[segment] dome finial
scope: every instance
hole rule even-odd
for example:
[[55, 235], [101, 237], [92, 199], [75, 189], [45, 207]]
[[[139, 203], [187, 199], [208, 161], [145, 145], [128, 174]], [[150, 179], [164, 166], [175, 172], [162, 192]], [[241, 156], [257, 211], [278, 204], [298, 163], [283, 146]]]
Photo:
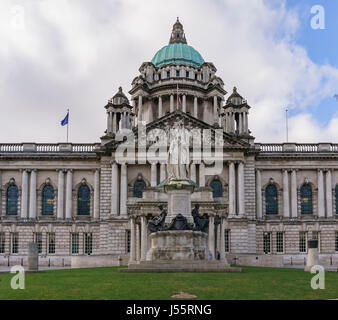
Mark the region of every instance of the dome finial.
[[171, 37], [169, 43], [169, 44], [178, 43], [182, 43], [187, 44], [183, 28], [183, 26], [179, 20], [179, 17], [177, 17], [177, 19], [174, 25], [173, 26]]

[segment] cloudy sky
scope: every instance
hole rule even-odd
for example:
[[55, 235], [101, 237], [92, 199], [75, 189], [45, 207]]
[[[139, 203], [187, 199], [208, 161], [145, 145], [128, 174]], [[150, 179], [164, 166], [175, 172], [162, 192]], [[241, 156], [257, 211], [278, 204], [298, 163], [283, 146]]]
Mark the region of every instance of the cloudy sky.
[[[70, 138], [71, 142], [98, 142], [106, 127], [105, 104], [115, 93], [120, 85], [128, 92], [142, 62], [151, 60], [156, 51], [168, 43], [172, 26], [178, 15], [183, 24], [188, 43], [200, 52], [204, 59], [215, 64], [228, 92], [235, 86], [251, 105], [249, 124], [257, 142], [285, 142], [285, 108], [289, 107], [289, 140], [300, 142], [338, 141], [338, 101], [333, 97], [338, 91], [338, 21], [336, 17], [338, 6], [337, 1], [287, 0], [183, 0], [122, 0], [67, 0], [0, 0], [0, 142], [61, 142], [66, 140], [66, 128], [60, 126], [60, 121], [65, 116], [67, 107], [71, 110]], [[325, 10], [325, 29], [312, 29], [311, 22], [315, 14], [311, 13], [312, 6], [320, 4]]]

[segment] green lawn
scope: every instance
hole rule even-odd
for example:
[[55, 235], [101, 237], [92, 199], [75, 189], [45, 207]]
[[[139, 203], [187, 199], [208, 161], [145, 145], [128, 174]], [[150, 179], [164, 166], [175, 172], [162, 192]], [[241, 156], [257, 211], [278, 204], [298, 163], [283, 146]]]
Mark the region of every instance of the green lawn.
[[0, 299], [171, 299], [171, 295], [182, 291], [196, 295], [198, 299], [331, 299], [338, 298], [338, 274], [334, 272], [325, 272], [325, 290], [313, 290], [310, 286], [311, 274], [299, 269], [265, 268], [261, 267], [242, 267], [242, 273], [123, 273], [117, 272], [117, 267], [112, 268], [80, 269], [49, 271], [41, 273], [25, 275], [25, 290], [13, 290], [10, 286], [10, 280], [14, 274], [0, 274]]

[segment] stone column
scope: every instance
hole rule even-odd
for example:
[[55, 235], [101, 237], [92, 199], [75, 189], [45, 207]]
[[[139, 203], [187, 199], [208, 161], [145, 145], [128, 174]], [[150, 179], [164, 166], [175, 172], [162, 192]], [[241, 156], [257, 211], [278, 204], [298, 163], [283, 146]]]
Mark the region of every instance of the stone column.
[[67, 172], [66, 181], [66, 219], [71, 219], [72, 217], [72, 171], [70, 168]]
[[214, 96], [213, 111], [214, 119], [214, 123], [218, 123], [218, 113], [217, 109], [218, 105], [217, 96]]
[[112, 161], [112, 168], [111, 187], [111, 214], [115, 216], [119, 215], [119, 189], [118, 170], [118, 166], [116, 162], [117, 161]]
[[27, 271], [32, 272], [37, 272], [38, 270], [38, 244], [34, 242], [29, 242], [28, 245], [28, 260]]
[[22, 187], [21, 206], [21, 218], [27, 218], [28, 214], [28, 207], [27, 209], [28, 203], [28, 173], [26, 169], [22, 171]]
[[298, 206], [297, 201], [297, 182], [296, 171], [294, 168], [291, 173], [291, 212], [292, 218], [297, 218], [298, 214], [297, 207]]
[[157, 117], [161, 118], [163, 116], [162, 101], [162, 97], [161, 96], [157, 99], [159, 99], [159, 103], [158, 101], [159, 107], [159, 116]]
[[141, 259], [139, 260], [144, 261], [146, 260], [147, 246], [147, 225], [146, 218], [145, 216], [141, 216]]
[[141, 95], [137, 98], [139, 98], [138, 105], [138, 121], [142, 121], [142, 97]]
[[58, 172], [58, 191], [57, 210], [57, 219], [64, 219], [64, 173], [62, 169], [61, 168]]
[[113, 113], [115, 114], [111, 113], [113, 117], [112, 124], [113, 122], [112, 126], [112, 130], [114, 134], [115, 133], [117, 132], [117, 116], [115, 112]]
[[129, 261], [130, 263], [135, 262], [136, 258], [136, 244], [135, 227], [135, 218], [131, 218], [130, 221], [130, 233], [131, 231], [130, 238], [130, 259]]
[[31, 171], [30, 184], [30, 190], [29, 209], [29, 218], [31, 219], [35, 219], [37, 214], [37, 173], [35, 169]]
[[245, 213], [245, 209], [244, 190], [244, 165], [241, 161], [238, 166], [238, 206], [238, 213], [239, 215], [243, 215]]
[[160, 165], [160, 183], [164, 181], [166, 178], [166, 164], [162, 163]]
[[209, 216], [209, 224], [208, 241], [208, 248], [211, 253], [212, 257], [213, 260], [215, 256], [215, 233], [214, 235], [215, 229], [214, 220], [214, 216]]
[[184, 93], [183, 97], [183, 101], [182, 110], [185, 114], [186, 112], [186, 96]]
[[99, 219], [99, 214], [100, 196], [100, 170], [98, 169], [96, 169], [94, 175], [94, 219]]
[[325, 217], [325, 209], [324, 192], [324, 186], [323, 171], [324, 170], [320, 169], [318, 171], [318, 216], [321, 217]]
[[238, 128], [239, 134], [242, 134], [243, 130], [243, 122], [242, 113], [239, 113], [239, 130]]
[[195, 95], [194, 100], [194, 117], [197, 118], [198, 114], [198, 99]]
[[122, 163], [121, 166], [121, 187], [120, 206], [120, 215], [123, 216], [127, 216], [127, 186], [127, 165], [126, 163]]
[[196, 165], [195, 163], [191, 163], [190, 168], [190, 179], [195, 182], [196, 182]]
[[220, 230], [220, 257], [221, 261], [224, 261], [225, 259], [225, 238], [224, 221], [224, 217], [221, 217]]
[[283, 170], [283, 215], [285, 218], [289, 218], [290, 217], [290, 213], [289, 196], [289, 187], [288, 172], [287, 170]]
[[247, 133], [246, 126], [246, 112], [243, 112], [242, 115], [242, 133], [245, 134]]
[[200, 164], [199, 173], [199, 186], [201, 187], [205, 187], [205, 165], [202, 161]]
[[152, 163], [151, 166], [151, 187], [156, 187], [157, 185], [157, 167], [156, 163]]
[[246, 134], [247, 132], [248, 134], [248, 113], [246, 112], [244, 113], [245, 121], [245, 130], [244, 128]]
[[260, 170], [256, 170], [256, 190], [257, 208], [257, 218], [260, 219], [263, 217], [262, 202], [262, 187], [261, 176], [261, 172]]
[[140, 248], [140, 241], [141, 243], [140, 234], [140, 225], [138, 224], [136, 224], [136, 261], [140, 261], [140, 255], [141, 257]]
[[174, 95], [172, 94], [170, 94], [170, 112], [174, 112]]
[[326, 173], [326, 203], [327, 213], [327, 217], [331, 217], [333, 216], [332, 197], [332, 183], [331, 170], [327, 170]]
[[112, 114], [109, 110], [107, 113], [107, 131], [108, 133], [112, 133], [112, 125], [113, 121], [112, 118]]
[[235, 204], [235, 164], [232, 162], [230, 162], [229, 167], [229, 216], [234, 216], [235, 214], [236, 207]]

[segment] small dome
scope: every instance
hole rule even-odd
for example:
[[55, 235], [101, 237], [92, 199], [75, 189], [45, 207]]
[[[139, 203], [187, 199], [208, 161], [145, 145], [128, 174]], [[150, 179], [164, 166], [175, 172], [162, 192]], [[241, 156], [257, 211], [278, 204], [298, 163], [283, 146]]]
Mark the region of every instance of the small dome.
[[234, 105], [242, 105], [245, 101], [241, 95], [237, 92], [237, 88], [235, 86], [233, 89], [233, 93], [231, 94], [227, 100], [227, 104], [232, 103]]
[[156, 53], [151, 62], [157, 67], [168, 64], [173, 63], [179, 64], [181, 63], [194, 66], [199, 68], [204, 64], [204, 60], [198, 51], [197, 51], [192, 47], [186, 44], [182, 43], [170, 43], [170, 44], [162, 48]]
[[119, 89], [117, 93], [113, 96], [112, 101], [113, 104], [116, 105], [129, 104], [129, 100], [128, 99], [122, 91], [122, 87], [119, 87]]

